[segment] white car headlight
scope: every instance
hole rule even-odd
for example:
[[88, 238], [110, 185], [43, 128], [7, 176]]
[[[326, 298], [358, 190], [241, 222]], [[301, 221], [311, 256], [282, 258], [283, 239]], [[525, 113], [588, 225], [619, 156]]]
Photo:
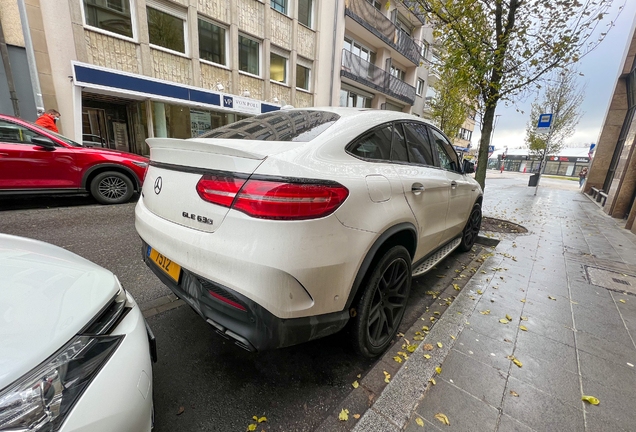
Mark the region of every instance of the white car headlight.
[[65, 346], [42, 364], [18, 380], [0, 394], [0, 430], [57, 431], [83, 392], [98, 373], [122, 340], [124, 336], [76, 336]]

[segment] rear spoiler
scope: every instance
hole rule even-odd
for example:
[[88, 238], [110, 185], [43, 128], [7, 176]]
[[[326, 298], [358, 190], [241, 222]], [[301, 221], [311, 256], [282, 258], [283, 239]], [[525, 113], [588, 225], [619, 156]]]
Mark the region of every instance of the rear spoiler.
[[262, 160], [271, 155], [283, 152], [298, 147], [304, 143], [275, 141], [229, 139], [201, 138], [184, 139], [162, 138], [148, 138], [146, 141], [151, 150], [162, 149], [173, 149], [183, 151], [209, 153], [259, 160]]

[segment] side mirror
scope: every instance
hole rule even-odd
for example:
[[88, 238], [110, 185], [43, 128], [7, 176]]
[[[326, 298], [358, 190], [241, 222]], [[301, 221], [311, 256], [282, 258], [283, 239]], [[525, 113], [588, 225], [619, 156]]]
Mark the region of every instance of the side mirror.
[[44, 149], [48, 151], [50, 151], [54, 150], [56, 146], [52, 140], [48, 138], [39, 136], [33, 136], [31, 139], [31, 143]]
[[467, 159], [464, 159], [463, 162], [463, 170], [465, 174], [471, 174], [475, 172], [475, 163]]

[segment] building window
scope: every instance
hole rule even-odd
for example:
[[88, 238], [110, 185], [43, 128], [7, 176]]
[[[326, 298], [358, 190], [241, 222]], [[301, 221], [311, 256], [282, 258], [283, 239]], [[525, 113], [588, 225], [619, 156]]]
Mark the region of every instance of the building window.
[[421, 57], [425, 59], [426, 59], [428, 55], [429, 45], [426, 41], [421, 41]]
[[310, 28], [312, 27], [312, 18], [313, 0], [298, 0], [298, 22]]
[[185, 54], [186, 53], [185, 24], [185, 13], [174, 12], [170, 12], [162, 6], [161, 10], [155, 7], [147, 6], [149, 41], [151, 45], [154, 45]]
[[362, 95], [361, 92], [352, 91], [345, 89], [341, 89], [340, 96], [339, 107], [362, 108], [371, 108], [372, 101], [373, 97], [369, 95]]
[[287, 83], [287, 59], [284, 57], [274, 53], [270, 53], [270, 79], [282, 83]]
[[309, 91], [310, 87], [310, 69], [301, 65], [296, 65], [296, 88], [297, 88]]
[[405, 71], [400, 69], [399, 68], [392, 65], [390, 69], [390, 74], [395, 77], [403, 81], [404, 81], [405, 77]]
[[255, 75], [260, 75], [260, 48], [258, 42], [243, 36], [239, 34], [239, 70]]
[[382, 5], [380, 1], [376, 0], [367, 0], [368, 3], [372, 5], [378, 10], [382, 10]]
[[130, 0], [83, 0], [85, 20], [85, 24], [96, 28], [128, 37], [133, 37], [133, 29], [130, 5]]
[[199, 47], [199, 55], [201, 59], [227, 66], [226, 49], [226, 30], [203, 19], [199, 18], [198, 21]]
[[287, 15], [287, 0], [271, 0], [271, 7], [281, 13]]
[[424, 80], [418, 78], [416, 90], [416, 94], [419, 96], [422, 96], [424, 87]]

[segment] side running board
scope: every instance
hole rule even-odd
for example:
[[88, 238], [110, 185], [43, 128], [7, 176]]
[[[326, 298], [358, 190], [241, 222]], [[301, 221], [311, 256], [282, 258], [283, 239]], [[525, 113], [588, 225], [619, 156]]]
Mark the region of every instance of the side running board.
[[459, 246], [461, 242], [461, 238], [457, 238], [444, 246], [438, 250], [432, 255], [423, 262], [416, 267], [412, 272], [412, 277], [420, 276], [424, 274], [445, 258], [455, 249]]

